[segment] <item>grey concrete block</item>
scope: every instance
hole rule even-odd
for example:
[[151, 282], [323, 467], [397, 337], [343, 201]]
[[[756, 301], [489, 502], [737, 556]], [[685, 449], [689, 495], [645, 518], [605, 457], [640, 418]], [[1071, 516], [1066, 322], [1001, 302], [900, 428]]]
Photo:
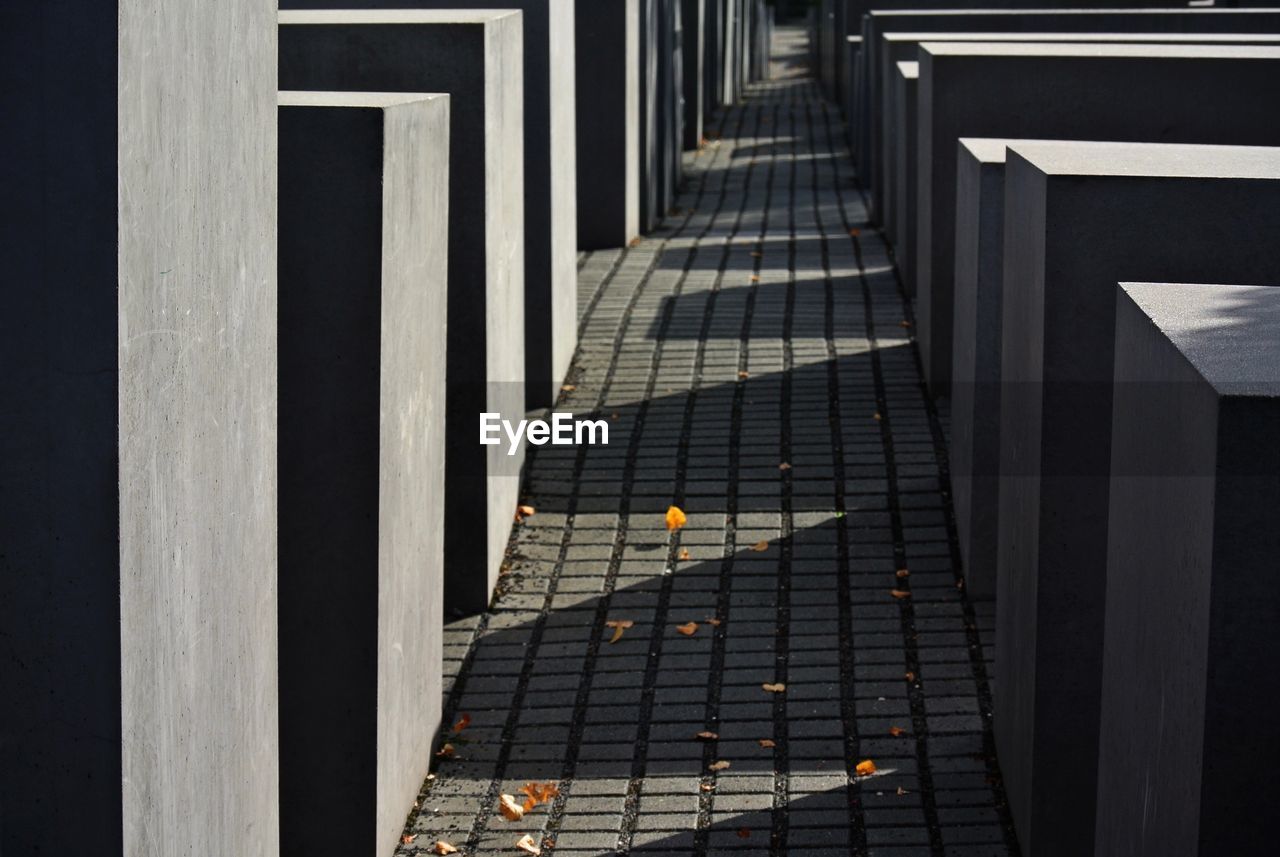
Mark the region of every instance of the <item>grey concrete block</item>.
[[683, 143], [683, 68], [680, 0], [641, 0], [640, 148], [640, 221], [642, 231], [648, 232], [657, 228], [674, 204], [681, 175], [681, 154]]
[[285, 92], [280, 95], [279, 346], [279, 534], [280, 796], [282, 829], [300, 831], [325, 818], [325, 836], [307, 847], [313, 853], [373, 855], [393, 851], [431, 760], [433, 729], [441, 706], [443, 591], [445, 341], [448, 201], [449, 97], [437, 95]]
[[640, 231], [640, 27], [640, 0], [585, 0], [575, 3], [577, 63], [577, 88], [583, 95], [577, 107], [578, 197], [578, 246], [582, 251], [626, 246]]
[[946, 395], [950, 383], [954, 260], [956, 139], [969, 136], [1255, 144], [1280, 143], [1280, 113], [1270, 109], [1276, 92], [1270, 82], [1280, 73], [1280, 48], [1223, 46], [924, 42], [919, 51], [917, 178], [917, 329], [927, 383], [936, 395]]
[[1000, 436], [1001, 443], [997, 593], [995, 729], [1007, 794], [1023, 848], [1038, 855], [1087, 853], [1094, 828], [1110, 468], [1117, 281], [1272, 283], [1280, 264], [1280, 148], [1073, 142], [1012, 145], [1006, 165]]
[[504, 447], [479, 445], [476, 426], [481, 412], [498, 412], [511, 418], [524, 413], [524, 284], [522, 16], [518, 11], [338, 10], [280, 12], [280, 86], [284, 89], [393, 92], [440, 92], [452, 95], [450, 147], [446, 441], [445, 609], [450, 613], [478, 612], [487, 606], [503, 557], [518, 496], [518, 470], [524, 454], [508, 457]]
[[274, 3], [252, 0], [200, 6], [123, 0], [117, 3], [8, 4], [0, 15], [5, 46], [0, 56], [7, 108], [0, 161], [6, 195], [0, 234], [7, 267], [0, 302], [0, 392], [0, 622], [5, 650], [0, 667], [0, 853], [18, 855], [91, 851], [108, 856], [164, 854], [193, 843], [214, 854], [275, 855], [279, 847], [276, 717], [276, 144]]
[[1145, 283], [1120, 286], [1117, 311], [1101, 718], [1096, 853], [1183, 857], [1223, 853], [1267, 853], [1273, 839], [1271, 811], [1280, 795], [1273, 772], [1279, 757], [1275, 741], [1263, 735], [1249, 738], [1248, 718], [1280, 703], [1280, 683], [1273, 665], [1280, 659], [1280, 642], [1271, 631], [1280, 603], [1274, 576], [1280, 541], [1274, 514], [1280, 503], [1280, 290], [1264, 287]]
[[919, 70], [917, 62], [901, 62], [895, 69], [892, 92], [893, 148], [888, 152], [890, 185], [883, 206], [885, 214], [884, 232], [894, 250], [904, 288], [909, 296], [914, 296], [914, 280], [910, 272], [912, 265], [912, 235], [915, 229], [915, 222], [907, 217], [907, 199], [915, 196], [914, 170], [904, 170], [897, 167], [898, 163], [915, 163], [916, 94]]
[[[882, 35], [892, 32], [999, 32], [1194, 33], [1280, 33], [1280, 11], [1273, 9], [1174, 9], [1002, 9], [1004, 2], [988, 0], [982, 9], [892, 8], [913, 5], [912, 0], [899, 4], [889, 0], [880, 0], [863, 16], [861, 32], [865, 46], [860, 59], [863, 69], [861, 108], [854, 121], [857, 129], [854, 150], [861, 187], [874, 190], [877, 173], [873, 141], [879, 140], [881, 118], [888, 95], [889, 72], [894, 67], [881, 59]], [[899, 57], [895, 61], [917, 59], [913, 56]], [[955, 4], [962, 7], [967, 0]]]
[[722, 80], [724, 69], [726, 45], [725, 41], [727, 0], [705, 0], [703, 31], [704, 54], [703, 59], [703, 91], [704, 123], [712, 117], [716, 109], [724, 105]]
[[490, 0], [280, 0], [282, 9], [308, 9], [397, 8], [486, 10], [498, 6], [521, 10], [524, 22], [525, 292], [525, 335], [526, 407], [531, 410], [547, 407], [555, 401], [576, 347], [577, 233], [577, 175], [575, 37], [575, 0], [505, 0], [499, 5]]
[[704, 64], [707, 50], [705, 42], [707, 34], [707, 0], [681, 0], [682, 28], [683, 97], [684, 101], [682, 148], [686, 150], [695, 150], [700, 146], [703, 136], [703, 120], [706, 110], [704, 102], [706, 70]]

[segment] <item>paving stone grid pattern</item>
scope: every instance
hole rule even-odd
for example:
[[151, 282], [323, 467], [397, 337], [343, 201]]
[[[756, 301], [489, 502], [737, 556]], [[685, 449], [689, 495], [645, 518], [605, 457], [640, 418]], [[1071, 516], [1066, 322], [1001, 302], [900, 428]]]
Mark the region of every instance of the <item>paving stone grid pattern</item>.
[[[405, 831], [415, 839], [398, 854], [428, 854], [440, 838], [469, 854], [516, 854], [515, 841], [529, 833], [545, 854], [956, 855], [1016, 855], [990, 732], [992, 611], [969, 602], [961, 586], [947, 483], [943, 422], [925, 397], [909, 316], [882, 238], [867, 225], [837, 113], [802, 67], [803, 33], [779, 29], [771, 80], [751, 87], [744, 103], [717, 116], [708, 146], [689, 160], [685, 189], [663, 229], [628, 249], [581, 257], [581, 343], [561, 409], [611, 419], [608, 447], [540, 447], [531, 453], [524, 497], [538, 512], [514, 528], [507, 571], [491, 613], [446, 627], [446, 706], [442, 731], [456, 755], [439, 759]], [[498, 812], [498, 799], [529, 781], [557, 782], [561, 795], [512, 823]], [[669, 537], [663, 516], [670, 503], [687, 510], [688, 526]], [[879, 773], [859, 779], [853, 766], [874, 759]], [[609, 620], [634, 621], [615, 643]], [[448, 728], [465, 713], [472, 721], [457, 737]], [[699, 623], [692, 637], [675, 630], [685, 622]], [[695, 740], [706, 729], [719, 740]]]

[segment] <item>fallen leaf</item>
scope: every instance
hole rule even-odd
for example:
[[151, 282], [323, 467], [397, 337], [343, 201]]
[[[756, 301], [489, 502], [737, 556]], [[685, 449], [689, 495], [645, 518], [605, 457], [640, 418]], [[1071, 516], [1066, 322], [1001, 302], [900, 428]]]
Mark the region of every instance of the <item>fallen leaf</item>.
[[752, 251], [750, 255], [754, 258], [761, 258], [763, 254], [758, 251]]
[[681, 634], [687, 636], [692, 636], [698, 631], [698, 624], [695, 622], [689, 621], [691, 622], [676, 626], [676, 630]]
[[882, 421], [882, 416], [879, 412], [875, 412], [872, 416], [873, 419], [877, 421]]
[[905, 328], [910, 328], [912, 325], [910, 321], [906, 320], [899, 321], [899, 326]]
[[899, 579], [904, 579], [909, 578], [910, 574], [909, 570], [905, 568], [901, 568], [895, 572], [895, 576]]
[[876, 773], [877, 768], [873, 760], [868, 759], [860, 762], [856, 765], [855, 770], [856, 775], [863, 777]]
[[901, 737], [907, 734], [907, 732], [904, 728], [896, 726], [890, 726], [889, 732], [892, 737]]
[[904, 796], [909, 794], [909, 792], [903, 788], [904, 787], [899, 786], [896, 791], [897, 796]]
[[678, 507], [673, 505], [668, 508], [665, 518], [666, 527], [668, 531], [675, 531], [684, 527], [687, 521], [687, 517], [683, 510]]
[[533, 506], [525, 505], [519, 505], [514, 519], [517, 523], [521, 522], [526, 518], [530, 517], [536, 514], [536, 510]]
[[708, 624], [714, 627], [718, 627], [721, 623], [721, 619], [710, 617], [704, 620], [706, 624]]
[[744, 839], [750, 838], [751, 834], [751, 829], [743, 827], [738, 829], [737, 834], [738, 837]]
[[628, 245], [633, 248], [639, 246], [641, 242], [641, 238], [639, 236], [632, 238]]
[[710, 792], [714, 790], [713, 784], [709, 783], [701, 783], [699, 789], [703, 792]]
[[506, 794], [500, 794], [499, 809], [502, 815], [509, 821], [519, 821], [523, 819], [525, 811], [521, 804], [517, 803], [512, 795]]
[[715, 772], [727, 769], [731, 766], [730, 762], [723, 760], [714, 762], [708, 766], [708, 770]]
[[562, 385], [561, 390], [563, 392], [572, 392], [576, 391], [576, 385], [566, 384], [567, 385]]
[[458, 853], [458, 849], [448, 842], [441, 840], [437, 840], [434, 846], [434, 850], [437, 855], [446, 855]]
[[529, 782], [520, 788], [520, 793], [527, 796], [522, 805], [524, 812], [528, 812], [541, 803], [546, 803], [559, 796], [560, 792], [557, 784], [552, 782]]
[[750, 377], [750, 373], [744, 370], [738, 372], [738, 378], [744, 380]]
[[467, 713], [463, 713], [452, 727], [452, 732], [456, 734], [461, 732], [469, 726], [472, 720], [471, 716]]
[[769, 546], [769, 541], [763, 540], [756, 543], [750, 547], [750, 550], [756, 552], [764, 552], [768, 550]]
[[695, 734], [694, 736], [695, 740], [710, 741], [718, 740], [718, 733], [711, 731], [703, 731]]
[[682, 561], [687, 561], [691, 560], [691, 554], [687, 548], [682, 548], [679, 553], [678, 559]]
[[849, 231], [850, 236], [855, 237], [860, 236], [860, 229], [856, 228], [851, 228]]
[[606, 627], [614, 628], [614, 632], [609, 642], [614, 644], [621, 639], [625, 630], [634, 626], [634, 620], [610, 620], [605, 623]]
[[792, 469], [792, 465], [786, 462], [784, 462], [779, 464], [778, 469], [781, 471], [788, 471]]
[[786, 685], [782, 683], [766, 683], [761, 686], [766, 691], [772, 693], [777, 693], [784, 692], [786, 688]]
[[959, 590], [963, 590], [965, 587], [964, 578], [962, 577], [957, 579], [956, 584], [956, 588]]
[[762, 748], [769, 749], [776, 747], [776, 743], [771, 739], [759, 739], [758, 743]]
[[760, 277], [756, 275], [752, 275], [750, 278], [750, 282], [758, 282], [760, 281]]
[[532, 855], [541, 855], [541, 850], [531, 835], [527, 834], [515, 843], [515, 847], [519, 850]]
[[914, 683], [916, 680], [916, 673], [909, 671], [904, 674], [904, 679], [909, 683]]
[[910, 591], [894, 589], [890, 593], [893, 598], [901, 600], [910, 598], [911, 594]]
[[452, 757], [455, 753], [455, 749], [453, 745], [449, 743], [444, 743], [436, 753], [437, 757]]
[[412, 844], [416, 838], [416, 834], [404, 834], [401, 838], [402, 844]]

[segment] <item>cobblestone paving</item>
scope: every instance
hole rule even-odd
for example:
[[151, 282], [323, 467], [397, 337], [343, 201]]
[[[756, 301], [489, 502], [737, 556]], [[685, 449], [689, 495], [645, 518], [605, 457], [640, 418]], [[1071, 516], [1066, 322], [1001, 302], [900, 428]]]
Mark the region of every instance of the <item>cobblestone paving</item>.
[[[519, 854], [514, 843], [528, 833], [544, 854], [1002, 856], [1016, 853], [990, 736], [990, 611], [968, 602], [961, 585], [949, 502], [942, 421], [922, 393], [918, 355], [890, 259], [854, 188], [838, 113], [795, 68], [804, 46], [799, 31], [780, 31], [773, 79], [711, 124], [709, 145], [688, 162], [685, 191], [663, 230], [626, 249], [581, 258], [581, 350], [560, 408], [611, 419], [608, 447], [539, 447], [530, 459], [524, 497], [538, 512], [514, 528], [508, 570], [491, 613], [446, 628], [448, 671], [444, 736], [455, 748], [424, 787], [400, 855], [431, 853], [440, 839], [468, 854]], [[513, 823], [498, 813], [499, 797], [530, 781], [557, 783], [560, 794]], [[663, 513], [673, 503], [688, 512], [688, 526], [668, 536]], [[873, 759], [878, 773], [859, 778], [854, 765]], [[471, 723], [455, 737], [448, 727], [466, 714]], [[634, 622], [613, 643], [613, 620]], [[687, 622], [699, 623], [690, 637], [676, 630]]]

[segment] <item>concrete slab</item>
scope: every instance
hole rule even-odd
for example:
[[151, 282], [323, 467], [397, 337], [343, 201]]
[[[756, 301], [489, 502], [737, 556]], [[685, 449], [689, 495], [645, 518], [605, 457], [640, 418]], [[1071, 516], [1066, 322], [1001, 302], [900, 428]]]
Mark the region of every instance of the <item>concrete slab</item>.
[[641, 0], [641, 25], [640, 38], [641, 64], [640, 89], [640, 222], [642, 232], [650, 232], [657, 228], [674, 204], [681, 171], [681, 154], [683, 142], [683, 85], [680, 0]]
[[1280, 454], [1274, 440], [1280, 430], [1280, 290], [1264, 287], [1147, 283], [1121, 285], [1117, 313], [1102, 711], [1096, 852], [1186, 857], [1219, 852], [1266, 853], [1272, 836], [1268, 809], [1275, 805], [1274, 743], [1239, 740], [1243, 713], [1280, 702], [1280, 683], [1272, 666], [1280, 655], [1275, 635], [1266, 632], [1280, 608], [1274, 573], [1280, 538], [1271, 513], [1280, 505]]
[[576, 291], [577, 287], [578, 182], [576, 126], [575, 0], [505, 0], [499, 5], [490, 0], [281, 0], [281, 9], [320, 9], [387, 8], [491, 10], [496, 7], [521, 10], [524, 23], [524, 115], [525, 331], [526, 407], [531, 410], [548, 407], [555, 401], [577, 345]]
[[480, 412], [499, 412], [509, 419], [524, 414], [524, 202], [522, 12], [510, 11], [361, 10], [280, 12], [280, 86], [284, 89], [395, 92], [441, 92], [453, 95], [450, 144], [449, 253], [446, 432], [445, 610], [453, 614], [482, 611], [488, 605], [509, 536], [523, 453], [508, 457], [504, 448], [479, 445], [476, 432]]
[[[1002, 32], [1191, 33], [1280, 33], [1280, 9], [1197, 8], [1193, 9], [1000, 9], [1004, 3], [988, 1], [982, 9], [965, 8], [887, 9], [892, 0], [878, 0], [861, 21], [865, 49], [861, 53], [864, 92], [855, 123], [858, 129], [854, 154], [859, 170], [858, 178], [863, 189], [874, 190], [877, 177], [873, 141], [879, 140], [881, 116], [887, 99], [889, 78], [882, 73], [892, 69], [879, 58], [885, 32]], [[909, 62], [917, 57], [898, 57]]]
[[0, 218], [6, 273], [0, 300], [0, 509], [0, 620], [5, 648], [0, 668], [0, 854], [19, 855], [90, 851], [107, 856], [170, 853], [176, 848], [268, 857], [279, 852], [276, 632], [276, 143], [274, 3], [261, 0], [198, 5], [124, 0], [5, 6], [0, 74], [6, 82], [6, 129], [0, 148], [6, 200]]
[[1280, 113], [1270, 109], [1276, 95], [1271, 81], [1280, 75], [1280, 48], [1225, 46], [922, 42], [919, 54], [917, 190], [917, 330], [927, 382], [934, 395], [946, 395], [950, 384], [954, 260], [956, 139], [969, 136], [1025, 137], [1271, 145], [1280, 142]]
[[[911, 253], [908, 232], [914, 232], [914, 223], [907, 220], [905, 202], [907, 197], [914, 196], [914, 171], [899, 170], [894, 167], [899, 161], [915, 162], [915, 127], [916, 123], [915, 104], [918, 79], [918, 62], [902, 62], [895, 67], [891, 103], [895, 106], [891, 112], [895, 126], [893, 132], [894, 145], [888, 155], [893, 164], [887, 168], [891, 183], [884, 202], [885, 220], [883, 231], [887, 240], [894, 248], [896, 257], [901, 260], [899, 267], [905, 284], [910, 280], [901, 270]], [[913, 288], [908, 288], [908, 295], [914, 295]]]
[[705, 41], [707, 36], [707, 0], [682, 0], [680, 11], [682, 18], [683, 99], [684, 103], [682, 149], [695, 150], [700, 146], [703, 136], [703, 121], [706, 111], [704, 102], [706, 70], [704, 64], [707, 50]]
[[997, 598], [995, 730], [1006, 788], [1022, 848], [1037, 854], [1087, 854], [1094, 830], [1101, 682], [1117, 281], [1271, 283], [1280, 269], [1280, 248], [1272, 239], [1280, 229], [1280, 148], [1073, 142], [1019, 143], [1010, 149], [1006, 166], [1002, 341], [1001, 445]]
[[279, 521], [280, 809], [283, 829], [299, 830], [325, 819], [324, 852], [384, 855], [394, 850], [431, 762], [433, 727], [440, 717], [442, 676], [445, 388], [448, 237], [441, 224], [448, 222], [449, 97], [437, 95], [287, 92], [280, 94], [279, 347]]
[[640, 31], [641, 27], [640, 0], [615, 0], [600, 2], [575, 2], [576, 75], [578, 92], [584, 93], [577, 106], [577, 151], [578, 249], [589, 250], [623, 247], [640, 232]]

